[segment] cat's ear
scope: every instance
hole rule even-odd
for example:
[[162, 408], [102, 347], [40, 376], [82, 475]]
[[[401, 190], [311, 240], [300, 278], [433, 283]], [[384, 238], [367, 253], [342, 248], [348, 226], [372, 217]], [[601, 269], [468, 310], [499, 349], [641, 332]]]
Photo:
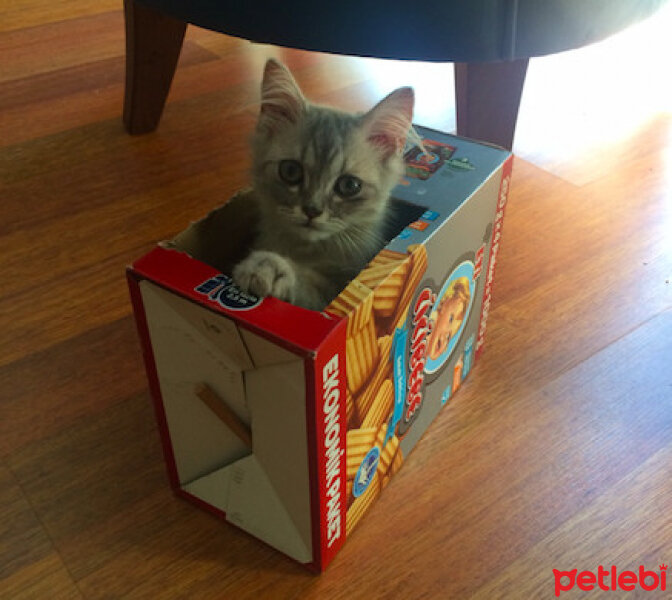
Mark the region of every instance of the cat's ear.
[[409, 87], [402, 87], [392, 92], [381, 101], [363, 117], [363, 124], [367, 138], [372, 144], [382, 149], [385, 154], [402, 153], [405, 145], [407, 136], [412, 123], [414, 102], [414, 90]]
[[273, 59], [269, 59], [265, 67], [261, 90], [261, 107], [257, 129], [271, 135], [288, 123], [296, 123], [301, 117], [306, 107], [306, 101], [290, 72], [279, 62]]

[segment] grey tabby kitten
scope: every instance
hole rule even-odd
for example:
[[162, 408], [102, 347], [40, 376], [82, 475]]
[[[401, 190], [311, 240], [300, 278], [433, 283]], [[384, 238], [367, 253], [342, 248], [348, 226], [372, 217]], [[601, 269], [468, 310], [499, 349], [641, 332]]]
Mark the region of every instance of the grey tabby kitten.
[[253, 141], [253, 186], [260, 208], [259, 230], [251, 253], [233, 269], [233, 279], [241, 289], [259, 296], [271, 295], [299, 306], [321, 311], [372, 258], [384, 244], [381, 234], [390, 193], [403, 173], [403, 150], [412, 119], [414, 96], [412, 88], [398, 88], [364, 115], [351, 114], [307, 102], [287, 68], [274, 60], [266, 63], [262, 86], [261, 110]]

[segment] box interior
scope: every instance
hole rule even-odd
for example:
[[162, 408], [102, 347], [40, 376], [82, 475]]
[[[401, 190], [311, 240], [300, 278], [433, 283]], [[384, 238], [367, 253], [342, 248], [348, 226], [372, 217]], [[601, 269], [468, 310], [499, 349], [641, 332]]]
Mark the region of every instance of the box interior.
[[[164, 246], [187, 253], [192, 257], [219, 270], [220, 272], [230, 276], [233, 269], [249, 252], [254, 240], [259, 215], [259, 211], [252, 190], [246, 190], [237, 194], [228, 202], [210, 212], [205, 218], [193, 223], [174, 238], [164, 243]], [[400, 200], [392, 197], [384, 224], [382, 249], [411, 223], [417, 220], [426, 211], [426, 207]]]
[[[312, 558], [305, 400], [305, 372], [304, 359], [239, 326], [230, 319], [169, 292], [146, 280], [139, 283], [141, 289], [178, 479], [182, 490], [224, 512], [228, 520], [301, 562], [309, 562]], [[248, 447], [233, 432], [197, 395], [196, 388], [204, 382], [251, 431], [252, 448]]]

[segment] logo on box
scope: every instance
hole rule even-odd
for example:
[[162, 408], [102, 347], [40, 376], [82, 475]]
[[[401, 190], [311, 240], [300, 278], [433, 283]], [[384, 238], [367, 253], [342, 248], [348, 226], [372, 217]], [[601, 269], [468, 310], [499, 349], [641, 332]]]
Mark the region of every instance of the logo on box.
[[207, 296], [211, 300], [230, 310], [248, 310], [257, 306], [261, 303], [262, 299], [248, 293], [242, 292], [233, 282], [231, 278], [223, 274], [219, 274], [205, 281], [195, 288], [195, 291]]
[[378, 446], [374, 446], [366, 455], [359, 467], [354, 480], [353, 487], [353, 496], [358, 497], [366, 491], [370, 484], [376, 471], [380, 457], [380, 451]]

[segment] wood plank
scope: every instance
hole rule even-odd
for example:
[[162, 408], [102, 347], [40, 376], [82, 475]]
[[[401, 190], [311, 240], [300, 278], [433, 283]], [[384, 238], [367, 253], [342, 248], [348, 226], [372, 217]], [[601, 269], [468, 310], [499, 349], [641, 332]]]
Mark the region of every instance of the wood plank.
[[[164, 495], [161, 502], [155, 494], [153, 503], [134, 504], [135, 514], [121, 513], [121, 527], [111, 520], [104, 528], [86, 532], [66, 544], [76, 552], [79, 560], [71, 560], [78, 575], [83, 575], [78, 584], [86, 597], [91, 600], [113, 597], [137, 598], [142, 597], [173, 598], [181, 594], [188, 598], [194, 581], [216, 577], [219, 581], [216, 587], [220, 596], [230, 594], [244, 598], [244, 588], [239, 587], [238, 578], [252, 567], [265, 568], [270, 575], [278, 568], [287, 568], [300, 577], [309, 577], [302, 568], [291, 564], [289, 560], [240, 531], [182, 501]], [[74, 546], [81, 540], [85, 548]], [[84, 555], [87, 547], [94, 554]], [[210, 597], [216, 592], [212, 590], [205, 595]], [[238, 560], [242, 555], [246, 557], [244, 563]], [[127, 577], [118, 577], [121, 572], [127, 573]], [[159, 584], [158, 579], [164, 579], [164, 584]], [[95, 564], [103, 558], [103, 564]]]
[[[27, 445], [7, 456], [6, 461], [50, 538], [57, 546], [66, 538], [111, 517], [133, 503], [153, 493], [160, 486], [164, 488], [166, 481], [152, 407], [148, 394], [144, 391], [116, 403], [98, 414], [94, 412], [79, 419], [77, 423], [62, 428], [59, 432]], [[80, 485], [80, 481], [88, 481], [85, 490]]]
[[[172, 184], [168, 194], [165, 186], [144, 194], [132, 195], [53, 219], [43, 221], [31, 227], [25, 225], [0, 239], [0, 253], [8, 257], [0, 269], [0, 276], [5, 280], [5, 294], [12, 295], [34, 288], [36, 280], [48, 285], [59, 280], [63, 276], [125, 252], [130, 240], [158, 241], [168, 234], [175, 234], [187, 223], [198, 218], [227, 199], [223, 193], [219, 202], [213, 202], [220, 194], [220, 175], [208, 172], [189, 177]], [[183, 200], [176, 206], [176, 198]], [[82, 247], [89, 249], [82, 253]]]
[[[129, 315], [128, 296], [124, 275], [124, 269], [137, 253], [149, 250], [152, 245], [144, 245], [135, 249], [131, 248], [121, 256], [114, 256], [74, 274], [67, 275], [40, 292], [38, 282], [34, 289], [0, 300], [0, 312], [5, 322], [0, 340], [3, 351], [0, 357], [0, 365], [7, 365], [36, 351], [40, 351], [96, 327], [102, 326]], [[4, 390], [3, 398], [12, 398], [12, 390]]]
[[[23, 78], [0, 82], [0, 128], [3, 132], [2, 145], [7, 146], [106, 120], [118, 121], [124, 82], [124, 60], [121, 55], [97, 61], [75, 65]], [[212, 69], [197, 69], [199, 74], [190, 79], [201, 81], [202, 85], [180, 86], [177, 94], [170, 95], [173, 100], [204, 93], [207, 89], [202, 83], [210, 83], [210, 89], [221, 88], [221, 82], [212, 75]], [[180, 62], [180, 73], [184, 76], [190, 69], [213, 61], [213, 55], [188, 42], [184, 46]], [[59, 118], [53, 118], [56, 110]]]
[[[142, 138], [132, 142], [123, 132], [119, 122], [106, 122], [77, 129], [73, 132], [48, 137], [17, 147], [0, 150], [0, 166], [6, 173], [3, 202], [4, 219], [0, 225], [0, 233], [7, 235], [26, 235], [31, 228], [58, 227], [47, 223], [51, 220], [57, 223], [80, 218], [87, 211], [115, 211], [115, 205], [127, 203], [135, 198], [136, 206], [146, 211], [152, 204], [143, 200], [144, 196], [176, 201], [169, 192], [169, 186], [176, 183], [179, 195], [189, 193], [195, 198], [202, 194], [201, 210], [208, 203], [212, 206], [222, 202], [234, 191], [245, 183], [248, 160], [246, 153], [247, 141], [243, 133], [204, 141], [197, 153], [186, 159], [162, 137]], [[228, 119], [232, 124], [246, 124], [254, 122], [251, 116], [242, 114]], [[65, 146], [78, 159], [70, 164], [56, 150]], [[203, 190], [185, 191], [187, 184], [196, 182], [203, 178]], [[216, 131], [220, 129], [221, 122], [213, 121], [209, 127]], [[25, 198], [31, 198], [31, 211], [25, 211]], [[139, 164], [136, 157], [139, 151], [145, 159]], [[80, 153], [80, 144], [88, 146], [85, 154]], [[76, 234], [64, 229], [62, 234], [69, 237]], [[220, 185], [218, 192], [208, 187], [214, 184]], [[233, 150], [237, 159], [231, 161], [230, 154]], [[107, 148], [101, 141], [108, 136]], [[54, 243], [56, 240], [46, 240], [41, 243]], [[133, 214], [128, 214], [127, 219], [133, 219]]]
[[0, 581], [0, 594], [13, 600], [33, 600], [37, 598], [48, 598], [56, 600], [84, 600], [82, 595], [63, 564], [61, 559], [55, 552]]
[[115, 6], [114, 10], [88, 16], [81, 16], [74, 14], [67, 20], [42, 21], [31, 27], [0, 31], [0, 53], [3, 57], [0, 67], [0, 82], [17, 79], [96, 61], [124, 56], [123, 20], [121, 12]]
[[3, 518], [0, 522], [0, 596], [4, 598], [36, 598], [41, 597], [68, 598], [82, 598], [56, 552], [37, 515], [11, 472], [3, 462], [0, 466], [0, 504], [3, 510]]
[[[514, 180], [522, 183], [512, 191], [503, 242], [503, 251], [494, 292], [493, 328], [487, 334], [491, 344], [487, 352], [496, 354], [495, 360], [507, 360], [515, 374], [511, 377], [537, 385], [578, 363], [672, 304], [672, 287], [669, 282], [672, 271], [672, 257], [666, 250], [671, 225], [665, 198], [654, 191], [662, 184], [659, 175], [648, 175], [646, 168], [652, 158], [644, 151], [641, 161], [636, 161], [642, 172], [641, 178], [633, 182], [628, 176], [578, 191], [519, 160], [518, 165], [534, 177], [525, 184], [514, 171]], [[502, 339], [512, 336], [531, 351], [507, 356]], [[507, 243], [514, 238], [516, 247], [508, 253]], [[539, 186], [526, 187], [538, 180]], [[518, 202], [521, 206], [520, 214], [515, 208]]]
[[[619, 573], [629, 570], [637, 573], [640, 565], [659, 575], [659, 564], [669, 564], [672, 521], [669, 517], [672, 506], [669, 494], [661, 493], [672, 477], [672, 446], [668, 446], [659, 451], [637, 469], [625, 477], [590, 505], [556, 529], [518, 559], [510, 564], [473, 595], [473, 599], [514, 596], [528, 597], [549, 596], [554, 592], [555, 577], [552, 570], [568, 571], [574, 568], [596, 572], [599, 564], [609, 571], [616, 564]], [[597, 586], [593, 593], [581, 592], [581, 598], [601, 598], [605, 595]], [[660, 588], [654, 592], [639, 595], [643, 598], [660, 593]], [[654, 581], [648, 578], [648, 585]]]
[[[248, 118], [241, 111], [241, 103], [244, 110], [247, 91], [239, 87], [221, 92], [218, 104], [199, 98], [180, 103], [179, 111], [188, 119], [177, 124], [167, 119], [161, 135], [127, 138], [118, 121], [110, 122], [104, 121], [76, 128], [70, 132], [42, 137], [19, 147], [13, 146], [0, 150], [0, 172], [7, 187], [25, 182], [36, 187], [37, 181], [46, 186], [59, 182], [63, 185], [76, 185], [86, 182], [126, 175], [143, 173], [149, 176], [154, 166], [154, 176], [174, 177], [172, 169], [182, 174], [201, 159], [206, 159], [213, 148], [230, 152], [232, 143], [238, 143], [241, 151], [247, 149], [247, 138], [241, 130], [223, 138], [217, 134], [225, 133], [237, 131], [233, 126]], [[194, 148], [196, 154], [186, 157], [165, 141], [169, 139], [179, 138], [181, 134], [198, 135], [208, 130], [212, 135], [203, 137], [204, 148]], [[189, 117], [200, 110], [202, 117], [196, 130], [188, 128]], [[235, 163], [238, 168], [245, 164], [245, 157], [238, 151]], [[138, 164], [136, 153], [145, 148], [148, 155]], [[61, 195], [56, 195], [63, 205], [68, 206]], [[25, 191], [19, 188], [16, 193]], [[74, 155], [78, 161], [71, 160]], [[108, 187], [110, 181], [104, 180]]]
[[49, 23], [57, 23], [76, 17], [96, 15], [118, 9], [118, 3], [111, 0], [62, 0], [56, 4], [43, 0], [16, 0], [10, 3], [3, 3], [0, 7], [0, 32], [4, 31], [23, 30]]
[[23, 568], [44, 559], [53, 552], [52, 544], [44, 531], [38, 518], [10, 470], [5, 466], [4, 461], [0, 465], [0, 504], [3, 508], [3, 518], [0, 524], [0, 582]]
[[[41, 352], [34, 352], [23, 359], [0, 368], [0, 388], [3, 392], [0, 404], [0, 456], [5, 456], [27, 444], [50, 436], [71, 425], [83, 416], [99, 414], [121, 399], [146, 389], [146, 378], [140, 367], [142, 359], [134, 321], [129, 316], [97, 328], [87, 329], [81, 335], [70, 338]], [[94, 369], [90, 368], [91, 363], [98, 366]]]

